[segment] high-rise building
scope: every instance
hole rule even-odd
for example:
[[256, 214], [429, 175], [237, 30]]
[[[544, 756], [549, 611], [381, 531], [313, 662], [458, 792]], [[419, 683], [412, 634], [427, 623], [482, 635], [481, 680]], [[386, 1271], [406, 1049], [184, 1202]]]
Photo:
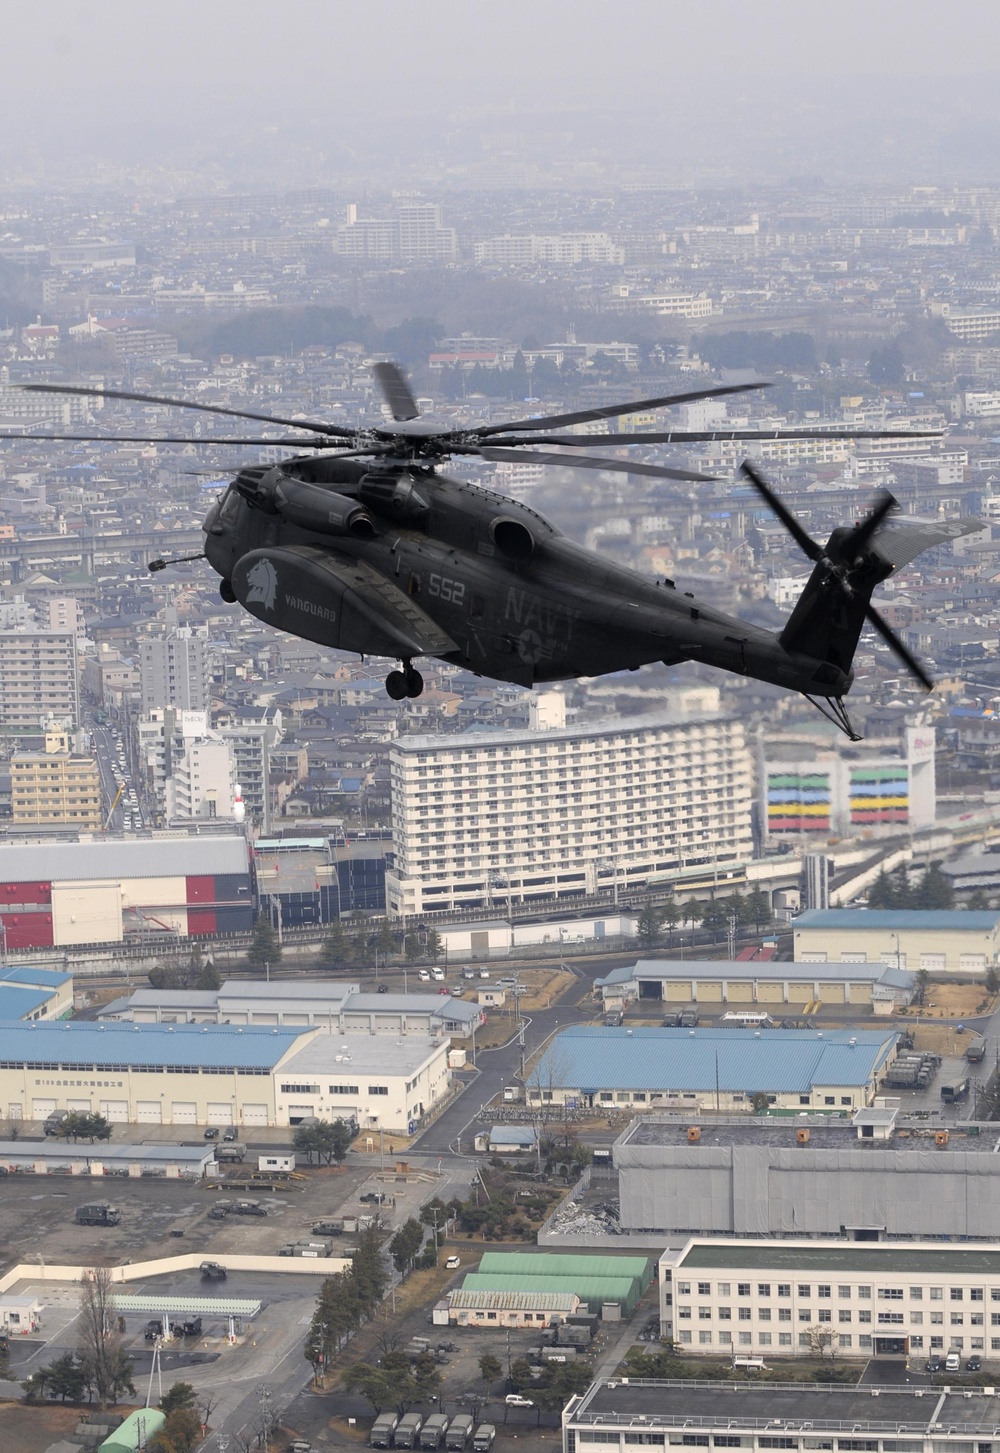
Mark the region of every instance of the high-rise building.
[[451, 909], [573, 897], [618, 887], [632, 888], [703, 865], [720, 869], [751, 858], [751, 763], [740, 721], [701, 710], [545, 730], [481, 732], [446, 737], [414, 736], [394, 741], [390, 753], [394, 856], [385, 877], [389, 912], [408, 915]]
[[98, 764], [94, 757], [71, 752], [68, 732], [46, 732], [44, 752], [16, 752], [11, 759], [12, 822], [15, 828], [32, 827], [71, 827], [81, 830], [99, 830], [102, 825], [102, 800]]
[[47, 723], [53, 719], [72, 730], [78, 729], [80, 713], [75, 631], [16, 629], [0, 636], [0, 725], [8, 732], [41, 732]]
[[197, 818], [232, 818], [235, 793], [233, 754], [229, 743], [213, 735], [186, 739], [182, 751], [173, 757], [171, 774], [164, 779], [164, 814], [169, 825]]
[[157, 708], [175, 707], [183, 711], [205, 711], [209, 704], [209, 672], [207, 632], [204, 628], [178, 627], [164, 636], [143, 640], [140, 644], [140, 676], [143, 713], [148, 713]]

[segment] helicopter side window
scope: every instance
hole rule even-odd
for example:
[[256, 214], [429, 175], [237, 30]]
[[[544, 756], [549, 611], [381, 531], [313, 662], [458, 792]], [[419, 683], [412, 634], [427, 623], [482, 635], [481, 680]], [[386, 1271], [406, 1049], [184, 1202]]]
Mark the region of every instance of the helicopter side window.
[[220, 518], [228, 523], [233, 523], [239, 511], [240, 499], [239, 493], [234, 486], [230, 486], [223, 499], [220, 509]]
[[407, 594], [413, 597], [419, 596], [421, 591], [421, 576], [416, 573], [411, 573], [408, 580], [407, 587]]
[[485, 600], [483, 596], [473, 594], [471, 598], [470, 611], [470, 619], [475, 621], [482, 620], [485, 614]]

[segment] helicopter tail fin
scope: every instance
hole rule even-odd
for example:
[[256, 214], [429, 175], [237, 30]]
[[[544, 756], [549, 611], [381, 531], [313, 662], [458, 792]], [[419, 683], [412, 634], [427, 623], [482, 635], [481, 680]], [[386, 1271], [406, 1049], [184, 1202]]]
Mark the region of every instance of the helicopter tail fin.
[[778, 639], [787, 651], [816, 658], [843, 672], [849, 673], [864, 623], [876, 615], [871, 606], [871, 596], [877, 585], [928, 548], [982, 527], [980, 522], [968, 519], [942, 522], [907, 520], [886, 520], [873, 535], [863, 536], [864, 526], [835, 529], [817, 562]]

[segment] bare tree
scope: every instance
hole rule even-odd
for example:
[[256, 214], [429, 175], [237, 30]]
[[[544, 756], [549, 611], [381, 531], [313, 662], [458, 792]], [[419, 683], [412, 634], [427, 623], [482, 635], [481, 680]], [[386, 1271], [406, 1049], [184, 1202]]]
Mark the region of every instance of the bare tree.
[[111, 1269], [99, 1266], [86, 1272], [81, 1280], [79, 1358], [89, 1382], [97, 1396], [99, 1407], [105, 1409], [109, 1400], [116, 1401], [120, 1393], [132, 1386], [131, 1361], [124, 1351], [115, 1308]]

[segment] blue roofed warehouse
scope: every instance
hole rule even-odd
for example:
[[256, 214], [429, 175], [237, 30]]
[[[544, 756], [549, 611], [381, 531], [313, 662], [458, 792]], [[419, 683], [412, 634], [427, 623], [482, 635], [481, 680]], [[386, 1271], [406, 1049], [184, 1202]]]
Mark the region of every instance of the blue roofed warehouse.
[[529, 1105], [566, 1104], [580, 1108], [629, 1107], [750, 1112], [761, 1094], [777, 1109], [849, 1113], [873, 1102], [877, 1087], [896, 1054], [897, 1034], [889, 1031], [842, 1030], [614, 1028], [583, 1025], [571, 1027], [556, 1035], [525, 1079]]

